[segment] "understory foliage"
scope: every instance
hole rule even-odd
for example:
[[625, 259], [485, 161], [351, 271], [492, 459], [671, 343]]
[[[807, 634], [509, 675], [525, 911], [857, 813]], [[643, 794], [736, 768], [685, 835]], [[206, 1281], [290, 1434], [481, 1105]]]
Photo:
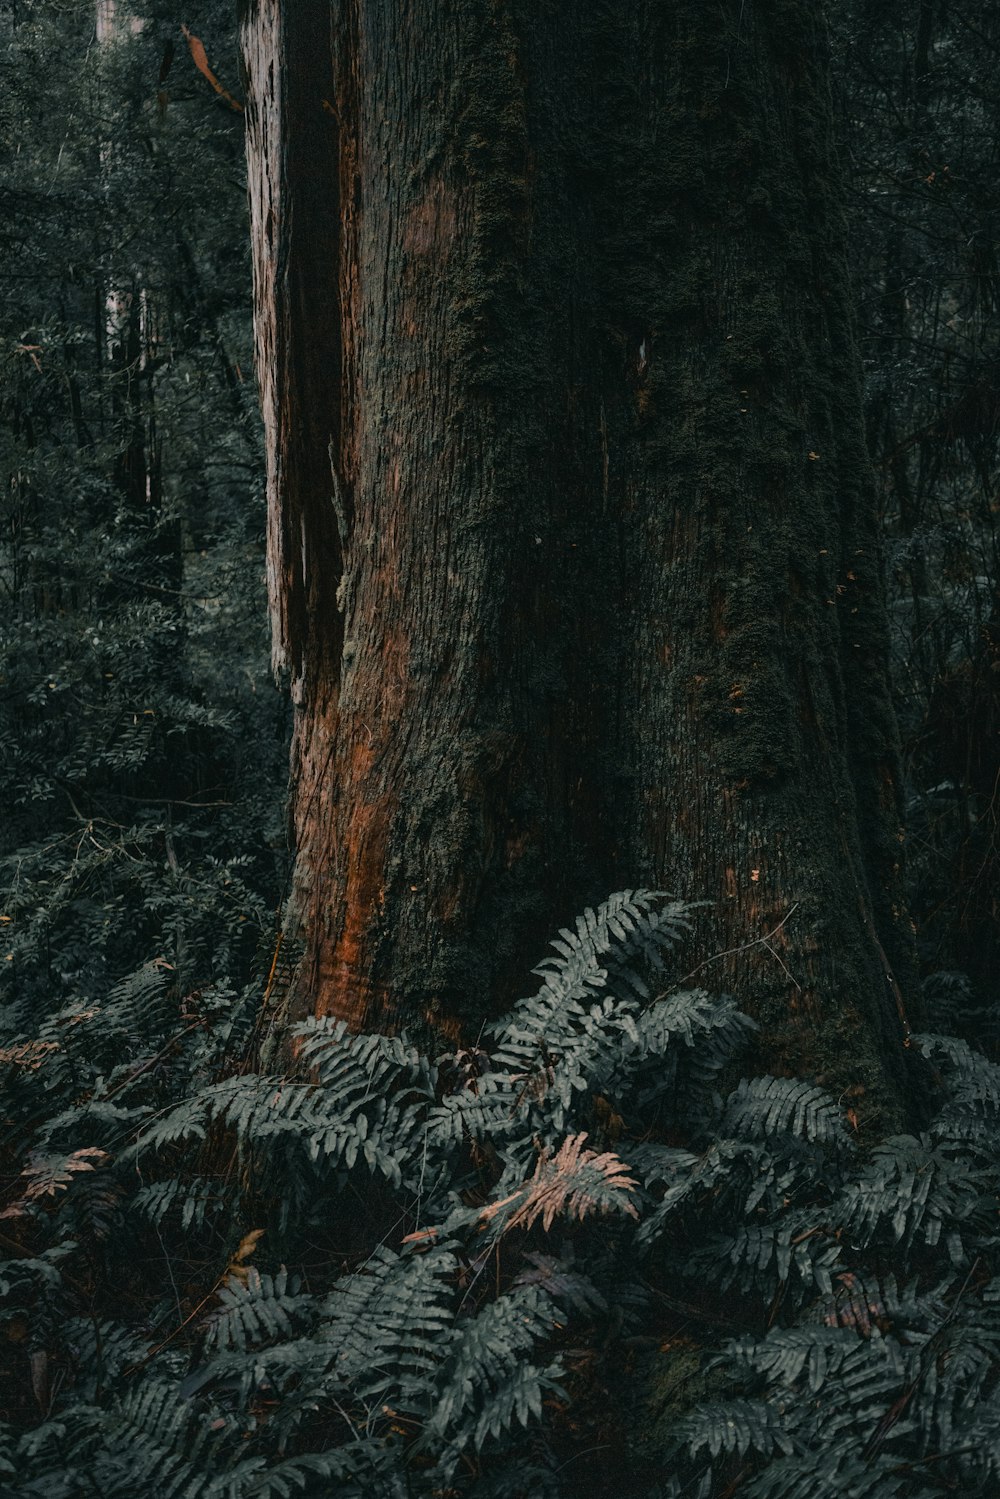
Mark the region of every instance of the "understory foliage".
[[0, 1220], [6, 1423], [0, 1430], [0, 1470], [23, 1496], [365, 1496], [554, 1496], [611, 1492], [769, 1499], [995, 1493], [1000, 1485], [1000, 1284], [997, 1230], [1000, 1070], [959, 1040], [922, 1038], [939, 1080], [939, 1105], [926, 1133], [860, 1146], [838, 1102], [806, 1079], [755, 1077], [727, 1084], [753, 1025], [726, 997], [670, 983], [671, 953], [687, 927], [688, 907], [652, 892], [624, 891], [561, 932], [530, 993], [472, 1047], [431, 1058], [402, 1036], [350, 1035], [338, 1021], [302, 1026], [295, 1068], [280, 1076], [253, 1070], [253, 1016], [220, 1004], [191, 1016], [163, 968], [146, 964], [86, 1012], [67, 1012], [8, 1039], [2, 1054], [6, 1116], [22, 1147]]

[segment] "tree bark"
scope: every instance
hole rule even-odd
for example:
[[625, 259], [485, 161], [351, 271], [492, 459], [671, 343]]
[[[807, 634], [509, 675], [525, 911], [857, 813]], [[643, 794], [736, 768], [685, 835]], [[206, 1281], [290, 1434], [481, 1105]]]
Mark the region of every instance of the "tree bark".
[[750, 948], [708, 965], [700, 979], [735, 991], [762, 1023], [761, 1055], [770, 1070], [806, 1070], [852, 1098], [858, 1114], [891, 1123], [905, 1107], [904, 993], [912, 979], [911, 933], [902, 902], [899, 793], [875, 507], [866, 458], [821, 15], [815, 0], [625, 1], [572, 7], [499, 0], [247, 0], [243, 23], [259, 372], [268, 458], [270, 577], [276, 664], [289, 672], [296, 709], [290, 794], [296, 858], [292, 920], [305, 945], [291, 1009], [342, 1016], [355, 1028], [423, 1024], [469, 1034], [511, 997], [552, 929], [614, 888], [645, 884], [711, 902], [712, 949]]

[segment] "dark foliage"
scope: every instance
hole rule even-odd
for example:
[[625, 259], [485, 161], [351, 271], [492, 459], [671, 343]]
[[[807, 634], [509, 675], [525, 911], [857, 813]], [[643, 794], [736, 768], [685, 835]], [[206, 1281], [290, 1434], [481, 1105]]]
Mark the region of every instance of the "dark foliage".
[[94, 36], [92, 17], [39, 4], [4, 22], [7, 59], [2, 136], [8, 143], [0, 233], [0, 460], [3, 483], [0, 751], [5, 803], [0, 835], [0, 972], [10, 1032], [66, 1010], [82, 1014], [143, 959], [161, 964], [180, 1007], [202, 1004], [190, 994], [242, 983], [277, 898], [279, 824], [274, 790], [282, 775], [284, 709], [265, 676], [258, 420], [249, 369], [249, 293], [242, 213], [242, 135], [222, 117], [211, 119], [194, 70], [169, 104], [157, 100], [157, 29]]
[[[987, 1498], [1000, 1480], [996, 1398], [999, 1069], [958, 1041], [923, 1040], [940, 1074], [941, 1104], [927, 1132], [860, 1149], [836, 1101], [795, 1078], [753, 1077], [723, 1096], [719, 1082], [752, 1028], [730, 1002], [699, 990], [651, 989], [685, 923], [685, 908], [646, 892], [623, 892], [561, 934], [536, 991], [496, 1024], [479, 1049], [428, 1059], [401, 1037], [348, 1034], [338, 1022], [304, 1026], [297, 1070], [277, 1077], [245, 1069], [252, 1038], [229, 1010], [200, 1014], [187, 1039], [161, 1049], [157, 1066], [108, 1064], [139, 1028], [151, 1049], [179, 1022], [160, 969], [146, 968], [116, 988], [101, 1015], [64, 1015], [4, 1049], [9, 1115], [26, 1126], [3, 1229], [8, 1388], [18, 1389], [2, 1449], [24, 1495], [243, 1495], [336, 1492], [360, 1496], [606, 1493], [613, 1465], [602, 1455], [583, 1479], [573, 1464], [587, 1444], [624, 1462], [622, 1421], [634, 1428], [628, 1471], [637, 1494], [852, 1495], [939, 1493], [942, 1485]], [[581, 1415], [607, 1383], [618, 1395], [581, 1430]], [[686, 1392], [664, 1399], [672, 1375], [689, 1367]]]

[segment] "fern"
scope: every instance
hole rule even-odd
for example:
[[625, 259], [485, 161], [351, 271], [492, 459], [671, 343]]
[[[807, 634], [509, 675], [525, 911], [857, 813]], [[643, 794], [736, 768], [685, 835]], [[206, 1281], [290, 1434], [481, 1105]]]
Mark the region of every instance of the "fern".
[[321, 1305], [320, 1338], [334, 1350], [329, 1377], [367, 1403], [385, 1397], [391, 1390], [400, 1408], [423, 1416], [423, 1404], [455, 1316], [454, 1282], [458, 1263], [452, 1250], [437, 1243], [423, 1253], [398, 1254], [381, 1247], [360, 1271], [340, 1279]]
[[206, 1348], [223, 1350], [229, 1347], [245, 1350], [254, 1344], [290, 1335], [296, 1326], [314, 1321], [316, 1314], [316, 1298], [298, 1291], [296, 1281], [283, 1269], [274, 1276], [263, 1274], [251, 1267], [243, 1280], [233, 1276], [219, 1291], [220, 1306], [203, 1324]]
[[535, 1288], [521, 1287], [492, 1302], [475, 1315], [455, 1322], [433, 1390], [431, 1409], [422, 1441], [426, 1445], [443, 1444], [440, 1468], [447, 1477], [463, 1448], [471, 1442], [480, 1450], [488, 1435], [496, 1439], [509, 1431], [516, 1420], [522, 1427], [541, 1419], [543, 1399], [548, 1395], [565, 1396], [558, 1382], [559, 1363], [538, 1367], [529, 1356], [550, 1335], [556, 1320], [551, 1301]]
[[213, 1124], [232, 1130], [238, 1141], [249, 1147], [284, 1141], [304, 1151], [312, 1161], [323, 1160], [327, 1167], [351, 1168], [360, 1163], [386, 1177], [396, 1187], [402, 1184], [404, 1170], [413, 1168], [421, 1156], [423, 1120], [432, 1095], [413, 1084], [401, 1096], [374, 1092], [365, 1069], [372, 1038], [352, 1038], [346, 1061], [328, 1085], [250, 1074], [212, 1084], [142, 1128], [136, 1150], [137, 1155], [175, 1144], [206, 1139]]
[[884, 1457], [870, 1463], [848, 1445], [838, 1447], [828, 1441], [819, 1454], [782, 1458], [768, 1465], [763, 1474], [745, 1485], [744, 1492], [748, 1499], [932, 1499], [940, 1496], [940, 1488], [920, 1482], [919, 1473], [902, 1470], [898, 1461]]
[[838, 1205], [838, 1217], [855, 1239], [867, 1245], [881, 1235], [911, 1250], [918, 1241], [930, 1247], [944, 1240], [952, 1263], [961, 1266], [967, 1258], [966, 1242], [969, 1228], [985, 1232], [996, 1212], [991, 1190], [996, 1180], [992, 1162], [967, 1159], [963, 1148], [935, 1143], [932, 1139], [903, 1136], [891, 1139], [876, 1148], [854, 1182], [849, 1185]]
[[946, 1036], [918, 1036], [916, 1040], [924, 1054], [935, 1061], [941, 1070], [948, 1097], [939, 1119], [942, 1126], [970, 1122], [980, 1129], [985, 1125], [1000, 1123], [1000, 1066], [989, 1061], [965, 1042]]
[[833, 1295], [833, 1275], [843, 1268], [839, 1243], [822, 1230], [817, 1231], [793, 1216], [784, 1223], [742, 1225], [731, 1233], [709, 1235], [684, 1269], [687, 1274], [704, 1276], [724, 1291], [734, 1287], [745, 1293], [755, 1293], [770, 1298], [794, 1276], [797, 1283], [796, 1294], [800, 1298], [814, 1290], [828, 1296]]
[[157, 1228], [169, 1218], [175, 1215], [184, 1231], [204, 1229], [209, 1218], [217, 1215], [224, 1208], [226, 1193], [221, 1183], [212, 1178], [195, 1174], [182, 1178], [167, 1178], [142, 1187], [132, 1195], [130, 1206], [132, 1212], [145, 1218]]
[[[631, 1395], [630, 1371], [689, 1366], [690, 1398], [677, 1402], [658, 1442], [661, 1496], [919, 1494], [926, 1480], [990, 1499], [999, 1481], [1000, 1297], [995, 1279], [999, 1073], [963, 1044], [924, 1039], [941, 1073], [942, 1105], [924, 1133], [856, 1149], [835, 1101], [809, 1080], [757, 1076], [721, 1092], [752, 1026], [728, 998], [651, 986], [685, 927], [687, 909], [646, 892], [624, 892], [567, 927], [538, 975], [542, 983], [474, 1048], [430, 1059], [406, 1037], [351, 1035], [340, 1022], [313, 1021], [300, 1028], [297, 1064], [284, 1077], [233, 1064], [219, 1074], [223, 1001], [187, 1022], [166, 974], [136, 974], [110, 1004], [119, 1054], [109, 1072], [98, 1016], [79, 1006], [12, 1042], [3, 1066], [16, 1100], [52, 1099], [45, 1127], [17, 1147], [3, 1222], [24, 1244], [0, 1269], [11, 1346], [31, 1340], [34, 1429], [0, 1436], [0, 1452], [44, 1499], [153, 1493], [175, 1499], [341, 1494], [351, 1499], [521, 1499], [526, 1491], [564, 1499], [587, 1487], [577, 1461], [596, 1428], [603, 1443]], [[120, 1308], [88, 1301], [91, 1267], [123, 1262], [134, 1264]], [[382, 1224], [378, 1242], [357, 1232], [366, 1215]], [[151, 1028], [142, 1034], [142, 985], [151, 996]], [[155, 1075], [165, 1045], [172, 1088]]]
[[774, 1134], [791, 1133], [812, 1142], [842, 1145], [849, 1144], [843, 1113], [833, 1099], [821, 1089], [799, 1080], [764, 1076], [742, 1081], [728, 1099], [721, 1121], [721, 1129], [745, 1139], [766, 1138]]
[[742, 1399], [720, 1404], [703, 1404], [679, 1424], [676, 1441], [695, 1460], [704, 1452], [713, 1460], [730, 1453], [742, 1458], [749, 1453], [769, 1458], [776, 1453], [789, 1454], [794, 1450], [793, 1443], [784, 1428], [780, 1412], [767, 1402]]
[[544, 982], [532, 999], [520, 1002], [495, 1028], [496, 1043], [491, 1065], [518, 1089], [517, 1099], [534, 1105], [533, 1114], [558, 1133], [571, 1126], [580, 1097], [607, 1085], [618, 1063], [621, 1045], [626, 1039], [639, 1046], [635, 1020], [639, 1001], [649, 996], [646, 985], [633, 966], [638, 958], [661, 969], [664, 954], [687, 931], [690, 907], [651, 891], [624, 891], [578, 918], [576, 930], [563, 929], [553, 944], [557, 955], [546, 959], [534, 970]]
[[838, 1375], [845, 1360], [858, 1343], [856, 1337], [847, 1329], [807, 1325], [803, 1327], [777, 1328], [760, 1340], [746, 1336], [728, 1342], [719, 1358], [729, 1366], [743, 1367], [762, 1376], [769, 1386], [791, 1390], [802, 1384], [813, 1396]]
[[[640, 957], [658, 971], [662, 966], [662, 952], [676, 945], [690, 929], [689, 915], [691, 907], [657, 891], [621, 891], [610, 897], [595, 911], [589, 907], [577, 918], [575, 931], [563, 927], [552, 943], [556, 956], [545, 958], [533, 971], [544, 980], [535, 1002], [543, 1013], [569, 999], [580, 999], [587, 990], [606, 988], [611, 972], [641, 999], [649, 995], [644, 983], [631, 971], [631, 964]], [[510, 1045], [510, 1026], [503, 1029]]]
[[543, 1149], [530, 1181], [509, 1196], [483, 1208], [479, 1220], [484, 1223], [499, 1220], [498, 1232], [506, 1232], [517, 1227], [527, 1230], [539, 1221], [547, 1232], [558, 1213], [581, 1221], [592, 1213], [605, 1214], [620, 1212], [637, 1219], [640, 1215], [633, 1199], [637, 1184], [619, 1158], [611, 1152], [599, 1153], [585, 1147], [586, 1132], [567, 1138], [553, 1155]]

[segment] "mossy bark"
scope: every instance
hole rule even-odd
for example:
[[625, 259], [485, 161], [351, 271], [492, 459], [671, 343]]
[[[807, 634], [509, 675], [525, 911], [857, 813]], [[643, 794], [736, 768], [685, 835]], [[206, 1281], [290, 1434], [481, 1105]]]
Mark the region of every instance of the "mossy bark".
[[277, 662], [290, 670], [296, 706], [291, 798], [297, 853], [294, 910], [306, 946], [294, 1005], [370, 1027], [420, 1023], [471, 1031], [509, 998], [552, 928], [614, 888], [643, 883], [710, 901], [713, 948], [754, 947], [709, 966], [704, 979], [736, 991], [762, 1022], [765, 1065], [817, 1074], [865, 1116], [897, 1119], [905, 1099], [904, 995], [913, 975], [901, 886], [902, 839], [876, 516], [865, 453], [820, 5], [811, 0], [544, 3], [501, 0], [249, 0], [244, 23], [259, 359], [269, 463], [271, 584]]

